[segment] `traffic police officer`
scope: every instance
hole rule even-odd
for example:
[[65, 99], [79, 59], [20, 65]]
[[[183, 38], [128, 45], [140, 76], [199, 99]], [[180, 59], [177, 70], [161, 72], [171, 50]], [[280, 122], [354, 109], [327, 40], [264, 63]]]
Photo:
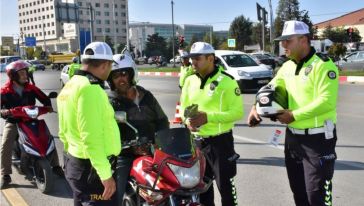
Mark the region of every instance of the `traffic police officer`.
[[64, 145], [64, 150], [66, 154], [65, 161], [65, 176], [73, 191], [74, 205], [115, 205], [109, 201], [116, 189], [115, 182], [112, 176], [111, 165], [109, 161], [110, 156], [119, 154], [121, 150], [120, 136], [118, 127], [114, 117], [114, 111], [103, 88], [104, 82], [108, 77], [111, 70], [113, 59], [111, 48], [105, 42], [93, 42], [86, 47], [82, 56], [82, 68], [76, 72], [73, 78], [68, 81], [58, 96], [57, 100], [59, 119], [59, 136]]
[[73, 63], [69, 66], [69, 72], [68, 70], [69, 79], [71, 79], [75, 73], [75, 71], [79, 70], [81, 68], [81, 64], [79, 64], [78, 57], [73, 57], [72, 60]]
[[[188, 117], [184, 119], [188, 127], [196, 137], [201, 139], [196, 141], [197, 146], [201, 148], [208, 162], [206, 168], [205, 177], [214, 178], [221, 195], [222, 206], [228, 206], [237, 205], [237, 196], [233, 178], [236, 174], [236, 161], [240, 155], [235, 153], [232, 131], [235, 122], [243, 117], [243, 105], [240, 90], [236, 81], [231, 76], [227, 74], [214, 63], [215, 59], [213, 47], [209, 44], [204, 42], [197, 42], [192, 45], [190, 54], [187, 56], [192, 58], [192, 64], [197, 73], [188, 77], [182, 89], [181, 100], [181, 113], [184, 114], [184, 112], [190, 105], [198, 105], [198, 112], [192, 116]], [[201, 194], [200, 198], [203, 205], [214, 206], [214, 191], [212, 185], [206, 193]]]
[[[334, 165], [336, 157], [335, 148], [337, 139], [336, 130], [336, 109], [338, 90], [338, 70], [334, 63], [327, 57], [317, 54], [314, 48], [310, 46], [310, 36], [308, 27], [305, 23], [298, 21], [286, 21], [284, 27], [282, 36], [276, 39], [281, 42], [286, 54], [291, 60], [284, 63], [274, 78], [269, 84], [282, 87], [287, 91], [288, 100], [288, 109], [281, 111], [277, 118], [282, 124], [287, 124], [285, 144], [285, 162], [291, 189], [293, 193], [296, 205], [313, 205], [317, 206], [332, 205], [332, 181], [334, 170]], [[248, 125], [254, 126], [253, 122], [258, 123], [260, 119], [254, 105], [248, 118]]]
[[188, 53], [186, 51], [180, 50], [181, 64], [180, 73], [179, 82], [179, 86], [182, 90], [182, 88], [187, 77], [195, 73], [195, 72], [192, 67], [191, 63], [189, 61]]

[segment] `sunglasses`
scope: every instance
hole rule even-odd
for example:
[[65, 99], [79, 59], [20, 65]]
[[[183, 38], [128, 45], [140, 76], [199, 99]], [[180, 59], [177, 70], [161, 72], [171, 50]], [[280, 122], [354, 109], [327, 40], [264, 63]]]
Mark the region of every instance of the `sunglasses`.
[[113, 72], [111, 76], [112, 79], [117, 79], [119, 77], [124, 77], [129, 75], [129, 72], [125, 71], [115, 71], [117, 72]]

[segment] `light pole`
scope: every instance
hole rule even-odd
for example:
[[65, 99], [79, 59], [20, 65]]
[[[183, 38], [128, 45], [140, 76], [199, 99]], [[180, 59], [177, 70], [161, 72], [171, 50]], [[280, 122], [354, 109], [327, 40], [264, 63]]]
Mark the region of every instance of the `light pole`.
[[270, 35], [271, 49], [271, 53], [274, 53], [274, 45], [273, 47], [274, 42], [273, 39], [274, 39], [273, 35], [274, 33], [273, 18], [273, 13], [271, 0], [268, 0], [270, 9]]
[[45, 26], [44, 19], [42, 19], [42, 23], [43, 35], [43, 43], [44, 51], [46, 51], [46, 46], [45, 37], [46, 33], [45, 30]]
[[113, 9], [113, 19], [114, 35], [114, 52], [116, 55], [118, 51], [117, 50], [118, 45], [117, 44], [117, 38], [116, 34], [117, 36], [116, 27], [115, 12], [115, 0], [113, 0], [113, 5], [112, 3]]
[[173, 57], [173, 69], [175, 66], [175, 48], [174, 50], [175, 46], [175, 38], [174, 23], [174, 18], [173, 7], [174, 3], [173, 0], [171, 0], [172, 17], [172, 39], [173, 37], [172, 41], [172, 45]]
[[128, 0], [126, 0], [126, 46], [128, 51], [130, 50], [130, 46], [129, 35], [129, 22], [128, 7]]

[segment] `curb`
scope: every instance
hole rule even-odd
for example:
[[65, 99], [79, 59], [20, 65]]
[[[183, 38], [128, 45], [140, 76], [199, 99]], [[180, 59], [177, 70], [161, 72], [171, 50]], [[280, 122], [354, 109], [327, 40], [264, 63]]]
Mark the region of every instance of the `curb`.
[[[340, 76], [339, 78], [339, 82], [342, 83], [346, 83], [344, 82], [351, 83], [364, 83], [364, 76]], [[139, 75], [144, 76], [164, 76], [175, 77], [179, 77], [179, 72], [138, 72]]]

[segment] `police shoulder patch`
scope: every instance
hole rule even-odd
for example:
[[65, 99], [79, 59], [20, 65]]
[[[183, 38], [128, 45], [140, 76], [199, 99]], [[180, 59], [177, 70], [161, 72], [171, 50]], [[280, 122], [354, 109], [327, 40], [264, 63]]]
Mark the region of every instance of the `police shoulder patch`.
[[328, 77], [331, 79], [336, 79], [336, 72], [331, 70], [331, 71], [328, 72]]
[[236, 89], [235, 87], [235, 92], [236, 96], [240, 96], [241, 94], [241, 92], [238, 86]]

